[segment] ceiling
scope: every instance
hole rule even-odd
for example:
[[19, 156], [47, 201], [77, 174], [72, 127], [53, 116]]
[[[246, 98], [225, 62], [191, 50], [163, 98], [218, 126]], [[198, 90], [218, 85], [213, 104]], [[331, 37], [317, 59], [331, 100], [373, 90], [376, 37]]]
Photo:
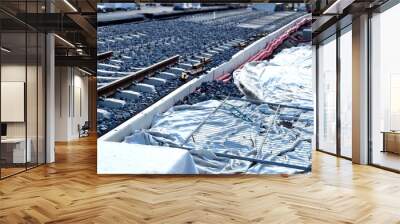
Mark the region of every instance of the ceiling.
[[[101, 0], [0, 0], [0, 26], [3, 38], [2, 46], [6, 46], [10, 49], [14, 49], [7, 55], [11, 58], [17, 58], [26, 55], [25, 46], [27, 46], [28, 56], [32, 51], [32, 55], [37, 50], [36, 46], [30, 44], [26, 45], [25, 40], [25, 35], [20, 34], [27, 32], [27, 39], [31, 39], [29, 32], [40, 33], [48, 32], [57, 34], [55, 42], [56, 65], [61, 64], [68, 64], [67, 61], [79, 63], [79, 57], [84, 64], [88, 65], [89, 63], [83, 61], [96, 59], [96, 31], [97, 21], [96, 4]], [[95, 70], [96, 62], [90, 69]]]
[[336, 29], [351, 22], [352, 18], [364, 13], [372, 12], [376, 12], [377, 9], [391, 0], [313, 0], [312, 2], [311, 0], [313, 12], [313, 22], [312, 26], [313, 34], [313, 41], [314, 43], [318, 42], [328, 36], [332, 35], [332, 33], [336, 32]]

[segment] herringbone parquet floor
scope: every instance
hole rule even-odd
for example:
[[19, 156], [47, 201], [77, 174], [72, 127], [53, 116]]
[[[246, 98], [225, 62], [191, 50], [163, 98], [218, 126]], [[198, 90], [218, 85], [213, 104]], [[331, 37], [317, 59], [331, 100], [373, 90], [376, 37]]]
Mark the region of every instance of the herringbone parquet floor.
[[287, 177], [279, 176], [194, 176], [187, 177], [173, 176], [96, 176], [96, 147], [94, 137], [78, 142], [57, 145], [57, 163], [40, 167], [7, 179], [0, 181], [0, 223], [153, 223], [325, 223], [400, 223], [400, 175], [371, 167], [354, 165], [345, 160], [321, 153], [315, 153], [313, 170], [312, 174]]

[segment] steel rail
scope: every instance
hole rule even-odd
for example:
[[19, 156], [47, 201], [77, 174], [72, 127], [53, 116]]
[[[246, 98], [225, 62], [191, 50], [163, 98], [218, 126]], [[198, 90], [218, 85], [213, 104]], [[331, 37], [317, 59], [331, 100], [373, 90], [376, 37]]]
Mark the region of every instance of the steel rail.
[[271, 124], [268, 128], [259, 149], [257, 151], [256, 157], [263, 158], [262, 151], [263, 148], [268, 136], [271, 129], [275, 124], [276, 122], [276, 120], [279, 114], [280, 108], [281, 108], [279, 104], [276, 110], [274, 115], [273, 116], [273, 121], [272, 119]]
[[[222, 157], [231, 159], [235, 159], [257, 163], [267, 165], [284, 167], [294, 169], [300, 170], [303, 172], [307, 172], [311, 171], [311, 165], [305, 166], [298, 165], [286, 163], [272, 161], [242, 156], [234, 155], [226, 153], [212, 152], [215, 156]], [[190, 151], [194, 149], [192, 148], [182, 146], [174, 146], [172, 147], [184, 149]]]
[[105, 97], [109, 96], [113, 94], [119, 89], [124, 88], [130, 85], [135, 81], [135, 82], [139, 82], [143, 80], [144, 78], [152, 76], [155, 72], [163, 69], [178, 62], [180, 57], [179, 55], [175, 55], [175, 56], [169, 58], [152, 65], [141, 70], [136, 72], [134, 72], [120, 79], [116, 80], [98, 88], [97, 87], [97, 91], [98, 97]]
[[267, 104], [273, 106], [279, 106], [282, 108], [290, 108], [302, 110], [307, 111], [313, 111], [314, 109], [313, 107], [301, 106], [290, 105], [284, 104], [276, 103], [265, 101], [255, 99], [251, 99], [236, 97], [230, 97], [230, 99], [235, 100], [239, 100], [248, 102], [253, 103], [258, 105], [263, 104]]
[[113, 56], [113, 51], [105, 51], [107, 52], [98, 53], [97, 56], [97, 60], [99, 61], [107, 59]]
[[225, 98], [218, 106], [214, 108], [214, 110], [209, 113], [201, 122], [187, 137], [184, 141], [180, 146], [181, 147], [183, 147], [192, 136], [193, 139], [193, 136], [208, 120], [212, 115], [216, 113], [221, 106], [228, 100], [229, 96]]
[[271, 161], [254, 158], [239, 156], [230, 154], [214, 152], [215, 155], [220, 157], [224, 157], [228, 158], [242, 160], [257, 163], [261, 164], [277, 166], [289, 168], [293, 169], [302, 170], [303, 172], [307, 172], [311, 171], [311, 165], [307, 166], [303, 166], [285, 163]]

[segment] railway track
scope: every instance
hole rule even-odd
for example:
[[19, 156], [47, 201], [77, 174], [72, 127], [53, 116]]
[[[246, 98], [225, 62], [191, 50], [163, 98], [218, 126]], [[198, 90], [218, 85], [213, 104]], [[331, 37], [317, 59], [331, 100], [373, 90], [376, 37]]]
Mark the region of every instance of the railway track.
[[176, 64], [179, 60], [179, 55], [177, 55], [160, 62], [146, 68], [137, 72], [133, 72], [133, 73], [111, 82], [98, 88], [97, 90], [98, 96], [102, 97], [106, 97], [111, 96], [116, 93], [122, 91], [130, 86], [134, 85], [139, 82], [146, 81], [155, 84], [157, 81], [151, 77], [158, 71], [165, 69], [169, 66]]
[[197, 60], [191, 60], [191, 65], [186, 61], [184, 64], [180, 59], [180, 55], [176, 55], [138, 71], [130, 74], [101, 86], [97, 89], [97, 93], [101, 100], [106, 101], [112, 99], [111, 97], [115, 95], [120, 95], [120, 98], [130, 99], [141, 94], [139, 92], [151, 92], [166, 83], [172, 79], [178, 79], [184, 82], [191, 79], [204, 72], [205, 65], [211, 61], [210, 58], [199, 56], [196, 57]]
[[[215, 21], [207, 14], [203, 20], [198, 14], [195, 19], [200, 19], [200, 23], [191, 21], [187, 22], [183, 17], [174, 20], [149, 22], [144, 27], [139, 24], [129, 25], [118, 25], [118, 33], [110, 33], [100, 31], [98, 45], [98, 52], [105, 52], [99, 54], [97, 79], [98, 83], [98, 134], [101, 136], [156, 102], [188, 81], [214, 67], [230, 59], [236, 52], [295, 18], [302, 15], [295, 13], [270, 19], [262, 29], [253, 29], [238, 27], [234, 24], [252, 21], [258, 18], [265, 18], [265, 14], [252, 14], [241, 16], [237, 18], [230, 13], [227, 19], [220, 15]], [[182, 34], [178, 32], [175, 27], [177, 23], [182, 24], [181, 28]], [[275, 29], [270, 26], [275, 20]], [[227, 28], [222, 25], [229, 22]], [[174, 55], [166, 59], [165, 55]], [[265, 26], [272, 29], [266, 31]], [[198, 31], [204, 29], [205, 34]], [[186, 20], [194, 20], [188, 17]]]
[[[179, 55], [176, 55], [139, 70], [125, 74], [116, 79], [109, 79], [101, 84], [97, 89], [98, 99], [97, 105], [99, 122], [98, 127], [98, 132], [100, 135], [105, 133], [159, 100], [183, 84], [203, 73], [209, 68], [208, 66], [213, 60], [217, 56], [226, 50], [239, 49], [246, 43], [242, 40], [238, 39], [234, 39], [224, 44], [212, 47], [201, 53], [189, 57], [183, 58]], [[98, 79], [102, 79], [101, 75]]]
[[[208, 20], [197, 20], [189, 16], [173, 20], [163, 21], [156, 21], [137, 24], [127, 24], [105, 27], [100, 27], [98, 31], [98, 52], [103, 52], [112, 51], [113, 55], [108, 60], [98, 64], [98, 68], [99, 86], [110, 81], [108, 77], [118, 78], [126, 73], [139, 70], [164, 59], [166, 55], [179, 55], [185, 57], [200, 53], [214, 46], [223, 44], [234, 38], [242, 39], [247, 41], [261, 32], [268, 33], [297, 17], [301, 15], [296, 13], [277, 15], [269, 15], [259, 12], [247, 12], [243, 15], [238, 15], [232, 16], [227, 12], [215, 19], [210, 18], [210, 13], [195, 17], [198, 18], [205, 18]], [[260, 29], [245, 28], [255, 21], [258, 17], [262, 18], [266, 17], [270, 19], [263, 20], [265, 26], [261, 27], [257, 24]], [[212, 66], [220, 65], [224, 61], [214, 58]], [[226, 52], [232, 55], [237, 52]]]

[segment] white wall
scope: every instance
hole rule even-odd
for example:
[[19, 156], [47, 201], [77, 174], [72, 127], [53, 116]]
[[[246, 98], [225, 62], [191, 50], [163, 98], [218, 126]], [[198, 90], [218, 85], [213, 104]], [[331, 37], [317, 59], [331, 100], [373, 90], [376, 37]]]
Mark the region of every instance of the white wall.
[[68, 93], [68, 84], [69, 86], [68, 79], [69, 79], [68, 74], [68, 67], [56, 67], [55, 70], [55, 141], [65, 141], [68, 137], [68, 115], [69, 117], [68, 110], [69, 105], [68, 102], [69, 98]]
[[[24, 63], [24, 65], [12, 64], [3, 64], [1, 67], [1, 81], [14, 81], [25, 82], [26, 68]], [[25, 122], [9, 122], [11, 123], [7, 123], [7, 137], [25, 137]], [[0, 109], [4, 110], [7, 108], [2, 108]]]
[[[24, 63], [24, 65], [12, 64], [3, 64], [1, 67], [1, 81], [8, 82], [12, 82], [14, 81], [27, 83], [26, 82], [25, 78], [26, 74], [26, 67]], [[8, 137], [25, 137], [25, 126], [26, 126], [25, 122], [7, 122], [7, 133]], [[8, 108], [1, 108], [2, 110], [6, 110]], [[33, 69], [28, 66], [28, 70]], [[28, 92], [28, 98], [30, 94]], [[28, 120], [30, 120], [29, 118], [28, 116]]]
[[88, 119], [88, 78], [81, 72], [75, 68], [69, 67], [56, 67], [56, 80], [55, 87], [56, 85], [55, 98], [55, 141], [70, 141], [79, 138], [78, 125], [83, 125]]
[[82, 126], [86, 120], [87, 122], [88, 120], [88, 77], [86, 76], [82, 76], [82, 73], [76, 74], [77, 69], [76, 71], [75, 69], [74, 81], [73, 82], [74, 90], [72, 98], [74, 102], [73, 102], [72, 115], [71, 125], [72, 129], [71, 131], [73, 138], [75, 138], [79, 137], [79, 133], [77, 128], [78, 124]]
[[[25, 134], [29, 140], [29, 148], [31, 148], [32, 161], [35, 162], [38, 157], [40, 163], [44, 163], [44, 149], [45, 145], [44, 138], [45, 133], [44, 129], [45, 123], [43, 110], [44, 110], [44, 92], [43, 85], [44, 87], [42, 68], [35, 66], [15, 63], [11, 64], [4, 63], [1, 67], [1, 82], [20, 82], [26, 84], [26, 107], [24, 100], [22, 107], [17, 108], [5, 107], [1, 108], [2, 112], [12, 113], [18, 113], [12, 109], [16, 110], [24, 116], [25, 112], [27, 117], [22, 119], [20, 122], [5, 122], [7, 125], [7, 137], [12, 138], [25, 138]], [[25, 95], [25, 89], [18, 90], [20, 94]], [[4, 97], [9, 98], [6, 96], [2, 95], [2, 99]], [[2, 94], [8, 94], [3, 92], [2, 88]]]

